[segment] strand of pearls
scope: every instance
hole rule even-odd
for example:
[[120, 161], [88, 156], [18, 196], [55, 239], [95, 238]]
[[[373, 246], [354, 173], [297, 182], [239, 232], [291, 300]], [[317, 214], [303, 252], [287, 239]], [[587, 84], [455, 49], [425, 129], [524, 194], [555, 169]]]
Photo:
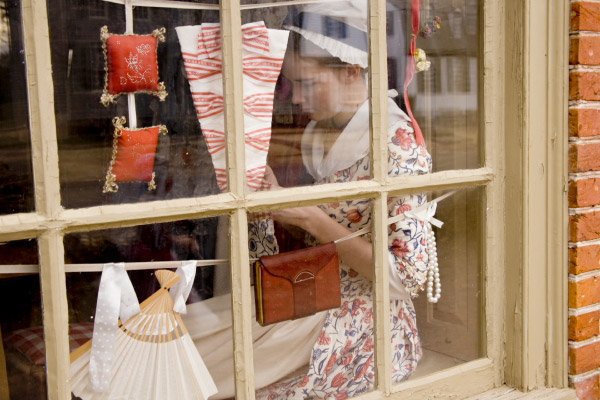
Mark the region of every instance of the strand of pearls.
[[[441, 284], [437, 254], [437, 249], [435, 236], [431, 224], [428, 224], [428, 230], [427, 251], [429, 259], [427, 270], [427, 298], [430, 303], [437, 303], [441, 296]], [[434, 282], [435, 284], [435, 292], [434, 289]]]

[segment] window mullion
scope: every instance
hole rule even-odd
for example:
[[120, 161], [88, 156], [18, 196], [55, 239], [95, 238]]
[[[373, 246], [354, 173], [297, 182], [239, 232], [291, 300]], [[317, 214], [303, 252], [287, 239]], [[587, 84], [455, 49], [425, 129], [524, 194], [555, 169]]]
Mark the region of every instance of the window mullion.
[[387, 395], [391, 390], [391, 357], [390, 302], [389, 292], [388, 253], [387, 239], [388, 235], [387, 219], [388, 217], [387, 206], [388, 196], [385, 192], [373, 201], [373, 255], [375, 272], [374, 287], [375, 313], [376, 357], [378, 389]]
[[57, 216], [61, 210], [58, 154], [55, 117], [53, 83], [47, 14], [45, 0], [23, 0], [24, 47], [26, 52], [26, 58], [32, 151], [32, 160], [34, 176], [35, 200], [37, 212], [51, 218]]
[[233, 320], [235, 379], [236, 387], [236, 400], [254, 400], [254, 376], [252, 330], [252, 305], [249, 260], [247, 218], [247, 213], [243, 208], [234, 212], [231, 217], [230, 246], [232, 290], [232, 316]]
[[[244, 198], [245, 184], [245, 152], [243, 106], [243, 80], [241, 34], [241, 15], [239, 1], [221, 0], [221, 26], [223, 57], [223, 72], [225, 115], [225, 125], [227, 141], [227, 169], [229, 190], [235, 195]], [[232, 289], [232, 309], [234, 344], [234, 360], [236, 399], [245, 400], [254, 400], [254, 375], [252, 337], [250, 280], [247, 221], [247, 212], [242, 208], [234, 211], [231, 217], [230, 232], [230, 250]]]
[[239, 1], [221, 0], [221, 25], [223, 60], [223, 73], [225, 116], [225, 127], [227, 146], [227, 174], [229, 191], [243, 197], [245, 184], [245, 155], [243, 98], [242, 100], [243, 86], [242, 51], [241, 36], [241, 15]]
[[387, 96], [388, 81], [387, 72], [386, 16], [386, 2], [382, 0], [371, 0], [369, 4], [369, 48], [370, 54], [369, 77], [371, 101], [371, 138], [372, 172], [373, 178], [379, 182], [385, 182], [387, 178]]
[[70, 371], [68, 331], [68, 307], [66, 295], [66, 287], [64, 267], [64, 250], [62, 233], [58, 230], [50, 230], [41, 235], [38, 242], [40, 263], [40, 279], [43, 303], [43, 311], [44, 335], [46, 347], [46, 365], [48, 400], [62, 400], [71, 398], [71, 392], [69, 383]]
[[[23, 25], [28, 85], [28, 92], [32, 150], [32, 164], [34, 175], [35, 201], [37, 213], [49, 219], [56, 218], [62, 210], [60, 195], [59, 168], [54, 103], [53, 83], [46, 3], [45, 0], [22, 0]], [[70, 399], [69, 374], [68, 310], [66, 295], [62, 234], [60, 230], [51, 229], [44, 232], [39, 239], [40, 276], [42, 296], [46, 359], [46, 367], [48, 398], [52, 400]]]

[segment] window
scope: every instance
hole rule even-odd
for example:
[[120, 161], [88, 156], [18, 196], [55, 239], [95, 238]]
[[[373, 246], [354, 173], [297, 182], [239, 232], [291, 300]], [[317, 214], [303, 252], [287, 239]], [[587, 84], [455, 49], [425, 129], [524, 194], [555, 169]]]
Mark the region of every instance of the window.
[[[258, 55], [272, 70], [289, 69], [282, 75], [269, 76], [265, 65], [246, 62], [242, 26], [263, 21], [266, 29], [283, 30], [288, 15], [315, 1], [168, 2], [118, 1], [54, 1], [43, 4], [26, 0], [0, 3], [0, 47], [0, 68], [11, 76], [11, 91], [3, 91], [0, 118], [8, 141], [3, 145], [9, 161], [6, 172], [0, 171], [0, 184], [18, 188], [0, 192], [10, 206], [0, 215], [1, 258], [0, 275], [13, 291], [21, 280], [27, 292], [43, 306], [18, 307], [0, 323], [6, 350], [9, 332], [44, 325], [46, 375], [19, 377], [5, 350], [9, 391], [17, 393], [35, 381], [46, 379], [50, 397], [69, 399], [69, 333], [76, 324], [90, 324], [102, 262], [131, 262], [131, 276], [141, 301], [156, 288], [147, 265], [173, 267], [182, 260], [217, 259], [197, 271], [192, 298], [195, 308], [225, 298], [223, 334], [228, 344], [207, 343], [205, 351], [222, 346], [227, 354], [223, 383], [237, 399], [253, 399], [273, 365], [254, 363], [263, 356], [254, 351], [256, 335], [250, 259], [260, 256], [254, 234], [282, 230], [278, 244], [282, 250], [304, 247], [313, 240], [284, 221], [261, 228], [297, 206], [313, 207], [330, 212], [345, 207], [344, 222], [371, 228], [371, 235], [359, 242], [372, 248], [363, 273], [372, 275], [373, 330], [360, 344], [372, 346], [371, 368], [363, 370], [370, 394], [356, 393], [358, 398], [426, 398], [443, 387], [444, 395], [462, 397], [481, 392], [506, 381], [526, 381], [528, 371], [503, 370], [504, 354], [514, 343], [502, 343], [505, 323], [525, 348], [531, 316], [516, 324], [504, 313], [505, 265], [513, 238], [504, 236], [505, 157], [523, 150], [502, 127], [508, 119], [502, 111], [510, 90], [498, 83], [520, 71], [505, 72], [501, 40], [514, 16], [504, 14], [501, 5], [489, 0], [423, 1], [417, 46], [426, 53], [430, 71], [418, 72], [404, 100], [406, 53], [411, 38], [409, 1], [369, 1], [357, 18], [365, 21], [364, 29], [327, 19], [317, 25], [326, 36], [360, 45], [367, 62], [363, 68], [340, 68], [327, 79], [347, 79], [337, 92], [322, 93], [351, 118], [363, 102], [367, 129], [363, 129], [365, 170], [355, 179], [327, 179], [331, 174], [311, 175], [302, 151], [303, 132], [325, 107], [294, 98], [300, 91], [314, 100], [324, 77], [319, 67], [295, 63], [273, 66], [280, 56]], [[431, 200], [456, 189], [456, 194], [440, 203], [436, 214], [446, 224], [436, 232], [443, 296], [438, 305], [427, 304], [425, 292], [414, 302], [424, 356], [413, 371], [396, 380], [391, 323], [395, 311], [386, 305], [396, 300], [389, 272], [390, 255], [406, 253], [401, 242], [389, 244], [388, 213], [411, 199]], [[159, 72], [169, 94], [164, 102], [149, 95], [124, 96], [107, 108], [99, 103], [104, 81], [100, 28], [108, 23], [111, 33], [147, 33], [164, 25], [168, 38], [158, 46]], [[165, 124], [170, 132], [158, 138], [154, 169], [156, 188], [148, 190], [147, 182], [123, 182], [116, 193], [101, 192], [115, 141], [111, 118], [124, 115], [132, 127]], [[209, 92], [191, 83], [180, 27], [197, 26], [208, 22], [222, 31], [222, 81], [206, 83], [223, 98], [217, 118], [204, 115], [204, 100], [193, 94]], [[410, 111], [409, 104], [421, 126], [434, 166], [430, 174], [425, 160], [422, 172], [389, 174], [389, 110]], [[258, 127], [249, 147], [246, 131], [263, 123], [260, 102], [248, 105], [254, 93], [243, 77], [260, 74], [273, 100], [270, 149], [267, 156]], [[250, 171], [265, 171], [268, 163], [276, 179], [267, 191]], [[508, 269], [519, 283], [537, 269], [526, 263], [521, 269]], [[398, 131], [397, 148], [419, 149], [410, 141], [410, 131]], [[508, 183], [528, 192], [532, 187], [509, 168]], [[331, 125], [312, 124], [313, 132], [342, 129], [331, 120]], [[300, 341], [318, 341], [319, 329], [300, 334]], [[362, 95], [341, 104], [335, 94]], [[320, 58], [318, 47], [304, 47], [312, 59]], [[529, 223], [514, 219], [510, 233]], [[256, 154], [248, 147], [258, 148], [265, 160], [255, 164]], [[516, 311], [538, 309], [517, 301]], [[389, 100], [387, 88], [394, 88], [400, 95]], [[337, 159], [356, 161], [344, 150]], [[331, 385], [348, 383], [342, 373]], [[541, 277], [552, 281], [554, 272], [543, 271]], [[509, 361], [519, 364], [518, 356], [508, 354]], [[290, 374], [275, 380], [289, 383]], [[526, 9], [514, 12], [531, 18]], [[549, 133], [539, 139], [550, 144]], [[301, 80], [291, 72], [295, 69], [302, 73]], [[20, 57], [25, 52], [25, 71]]]

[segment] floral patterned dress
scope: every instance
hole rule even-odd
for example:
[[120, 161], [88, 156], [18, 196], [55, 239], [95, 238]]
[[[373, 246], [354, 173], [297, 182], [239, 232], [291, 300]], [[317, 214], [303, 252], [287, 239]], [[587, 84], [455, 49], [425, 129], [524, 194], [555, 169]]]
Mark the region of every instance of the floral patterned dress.
[[[257, 392], [257, 399], [299, 399], [312, 398], [340, 400], [355, 396], [373, 389], [375, 380], [374, 355], [374, 331], [372, 283], [342, 265], [341, 274], [342, 304], [340, 308], [328, 311], [323, 327], [317, 341], [314, 345], [307, 373], [266, 387]], [[408, 377], [415, 369], [422, 354], [411, 297], [415, 297], [426, 281], [427, 254], [426, 249], [427, 226], [423, 222], [407, 217], [400, 222], [389, 226], [388, 233], [390, 275], [392, 366], [393, 381], [398, 382]], [[388, 131], [388, 172], [390, 176], [429, 173], [431, 166], [431, 159], [425, 148], [416, 144], [409, 118], [390, 100], [388, 106], [390, 127]], [[371, 200], [348, 200], [326, 205], [321, 208], [334, 220], [353, 231], [369, 226], [371, 222]], [[357, 160], [349, 167], [318, 180], [318, 184], [370, 179], [371, 166], [368, 154]], [[390, 217], [398, 215], [423, 204], [428, 200], [423, 193], [390, 199], [388, 207]], [[368, 118], [358, 123], [368, 127]]]

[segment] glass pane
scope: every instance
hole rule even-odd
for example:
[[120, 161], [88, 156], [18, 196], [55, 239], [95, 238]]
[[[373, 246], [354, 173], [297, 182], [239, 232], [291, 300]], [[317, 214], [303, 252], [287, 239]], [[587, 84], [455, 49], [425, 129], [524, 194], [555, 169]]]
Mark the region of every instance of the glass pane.
[[[260, 34], [260, 27], [266, 26], [269, 32], [243, 46], [246, 59], [244, 92], [247, 172], [249, 191], [304, 185], [367, 179], [371, 177], [369, 156], [370, 146], [369, 95], [367, 74], [368, 66], [368, 1], [351, 2], [335, 1], [295, 6], [280, 6], [243, 10], [242, 14], [244, 35], [249, 39]], [[266, 180], [260, 181], [266, 168]], [[265, 155], [269, 168], [265, 166]]]
[[[0, 299], [3, 305], [0, 320], [0, 335], [3, 345], [0, 349], [0, 397], [8, 399], [46, 399], [46, 392], [45, 351], [41, 292], [39, 274], [32, 272], [28, 266], [38, 264], [38, 252], [36, 240], [23, 240], [5, 243], [0, 246]], [[18, 272], [19, 268], [23, 268], [23, 272]]]
[[[341, 200], [337, 202], [317, 206], [283, 209], [266, 214], [252, 214], [249, 221], [250, 257], [261, 260], [254, 265], [255, 321], [253, 325], [256, 395], [257, 399], [345, 398], [373, 390], [375, 380], [374, 351], [373, 299], [371, 280], [373, 276], [372, 248], [369, 235], [342, 241], [334, 245], [332, 242], [362, 228], [371, 228], [371, 200]], [[417, 351], [406, 332], [398, 328], [395, 343], [403, 346], [402, 359], [403, 367], [398, 369], [397, 376], [401, 380], [412, 372]], [[400, 301], [392, 305], [396, 314], [406, 313], [406, 304]]]
[[[118, 203], [147, 201], [207, 195], [220, 192], [204, 132], [200, 128], [190, 85], [197, 76], [198, 67], [211, 62], [191, 55], [192, 61], [184, 61], [182, 54], [182, 42], [176, 27], [193, 26], [203, 23], [219, 23], [218, 10], [202, 10], [135, 7], [133, 15], [134, 33], [148, 34], [161, 27], [165, 28], [165, 42], [157, 44], [157, 53], [145, 50], [149, 45], [151, 50], [156, 43], [153, 36], [140, 38], [151, 42], [138, 45], [133, 42], [130, 55], [118, 36], [110, 45], [110, 51], [125, 53], [119, 64], [121, 68], [114, 66], [114, 77], [108, 87], [109, 94], [124, 93], [105, 106], [100, 103], [105, 83], [104, 58], [100, 34], [100, 28], [106, 25], [110, 34], [122, 34], [125, 29], [125, 9], [123, 5], [102, 1], [61, 0], [49, 2], [48, 6], [51, 40], [59, 147], [60, 174], [63, 205], [68, 208]], [[134, 131], [126, 129], [133, 127], [129, 112], [127, 91], [143, 87], [147, 83], [154, 92], [158, 82], [164, 82], [167, 98], [160, 102], [159, 94], [139, 93], [135, 95], [135, 113], [138, 128], [156, 128]], [[124, 132], [118, 140], [114, 138], [113, 118], [124, 116]], [[154, 54], [157, 54], [158, 78], [153, 74]], [[214, 82], [215, 90], [221, 86], [217, 78]], [[164, 124], [167, 133], [157, 127]], [[222, 123], [222, 115], [214, 117]], [[127, 75], [131, 68], [137, 69]]]
[[[229, 284], [229, 267], [227, 249], [229, 227], [227, 217], [221, 217], [98, 231], [84, 233], [70, 234], [65, 237], [65, 260], [69, 265], [79, 264], [79, 268], [102, 270], [102, 263], [118, 262], [147, 264], [124, 264], [129, 268], [141, 268], [126, 271], [141, 304], [142, 314], [134, 314], [124, 327], [137, 332], [156, 346], [165, 344], [152, 342], [152, 329], [135, 328], [134, 321], [142, 315], [151, 315], [156, 304], [145, 300], [162, 288], [157, 279], [157, 262], [177, 260], [214, 260], [215, 264], [197, 267], [187, 302], [185, 314], [181, 314], [182, 321], [191, 339], [187, 352], [200, 356], [219, 392], [214, 398], [228, 398], [234, 395], [231, 299]], [[101, 272], [69, 272], [67, 276], [67, 291], [70, 325], [83, 333], [86, 342], [90, 337], [95, 322], [107, 321], [105, 313], [107, 307], [100, 307], [102, 296], [112, 296], [110, 291], [101, 290]], [[115, 368], [125, 368], [128, 362], [134, 362], [144, 355], [139, 353], [130, 359], [124, 353], [130, 350], [134, 352], [139, 341], [135, 339], [116, 349], [112, 369], [124, 379], [130, 379], [134, 384], [127, 387], [133, 390], [149, 380], [154, 381], [155, 368], [166, 364], [159, 358], [160, 347], [153, 348], [145, 360], [148, 376], [134, 375], [130, 372], [119, 373]], [[84, 351], [80, 350], [83, 354], [76, 356], [71, 367], [81, 372], [73, 379], [72, 389], [78, 396], [90, 389], [86, 366], [87, 360]], [[110, 394], [130, 398], [161, 398], [149, 389], [150, 393], [134, 395], [119, 386], [117, 378], [113, 378], [109, 385]], [[193, 384], [194, 380], [182, 372], [181, 377], [187, 377], [187, 383], [178, 383], [175, 375], [164, 372], [161, 384], [170, 391], [183, 390], [179, 385]], [[179, 350], [168, 349], [177, 353], [179, 360], [168, 364], [173, 371], [184, 371], [188, 365]], [[158, 311], [163, 318], [168, 319], [172, 309], [166, 306]], [[173, 335], [170, 339], [164, 338], [163, 342], [175, 343], [177, 335]], [[205, 374], [201, 381], [208, 385], [210, 378]], [[195, 368], [200, 368], [197, 359], [193, 364]], [[120, 283], [126, 281], [122, 277], [116, 280]], [[116, 319], [108, 320], [116, 324]], [[98, 345], [103, 345], [99, 338]]]
[[[479, 133], [479, 63], [480, 57], [479, 0], [429, 0], [421, 2], [420, 17], [420, 29], [417, 33], [416, 47], [420, 50], [416, 64], [416, 72], [408, 89], [408, 99], [432, 157], [434, 171], [474, 168], [482, 166], [481, 151], [482, 140]], [[406, 82], [408, 43], [412, 35], [410, 1], [389, 1], [387, 7], [388, 65], [389, 87], [402, 93]], [[407, 106], [400, 96], [394, 100], [407, 112]]]
[[0, 75], [2, 79], [0, 85], [0, 134], [2, 138], [0, 142], [0, 215], [4, 214], [33, 211], [34, 207], [33, 184], [33, 177], [31, 161], [31, 149], [25, 62], [25, 54], [23, 40], [20, 1], [0, 1]]
[[[483, 228], [482, 212], [483, 204], [483, 196], [482, 189], [474, 189], [460, 191], [439, 203], [435, 217], [444, 222], [442, 229], [434, 228], [437, 245], [437, 252], [441, 285], [441, 296], [436, 304], [429, 303], [425, 292], [413, 300], [416, 309], [419, 333], [423, 350], [423, 356], [419, 363], [414, 377], [418, 377], [485, 356], [481, 334], [483, 323], [482, 248], [481, 244]], [[429, 198], [435, 198], [443, 193], [432, 193]], [[435, 284], [433, 290], [435, 294]]]

